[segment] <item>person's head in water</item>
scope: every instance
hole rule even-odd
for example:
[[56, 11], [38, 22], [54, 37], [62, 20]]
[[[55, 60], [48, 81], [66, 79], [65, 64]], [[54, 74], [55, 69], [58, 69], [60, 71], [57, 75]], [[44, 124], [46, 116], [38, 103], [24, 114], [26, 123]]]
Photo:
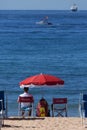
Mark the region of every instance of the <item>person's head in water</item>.
[[24, 87], [24, 92], [28, 92], [29, 88], [28, 87]]
[[45, 16], [45, 19], [48, 19], [48, 16]]

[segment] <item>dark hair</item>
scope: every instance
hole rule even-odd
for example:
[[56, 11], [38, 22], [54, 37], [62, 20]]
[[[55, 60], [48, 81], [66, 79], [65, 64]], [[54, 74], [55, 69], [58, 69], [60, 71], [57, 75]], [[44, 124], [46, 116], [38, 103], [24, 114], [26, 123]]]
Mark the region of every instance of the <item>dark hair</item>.
[[28, 87], [24, 87], [24, 91], [27, 92], [28, 92], [29, 88]]
[[40, 101], [47, 101], [43, 98], [41, 98]]

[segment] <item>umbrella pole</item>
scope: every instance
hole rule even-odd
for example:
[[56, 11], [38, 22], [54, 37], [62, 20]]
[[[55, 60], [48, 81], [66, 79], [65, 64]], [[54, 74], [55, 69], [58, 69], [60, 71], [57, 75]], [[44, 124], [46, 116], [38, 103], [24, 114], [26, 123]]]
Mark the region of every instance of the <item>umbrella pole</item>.
[[42, 88], [39, 89], [41, 89], [40, 92], [41, 90], [41, 95], [42, 97], [40, 98], [44, 98], [44, 91], [43, 93]]

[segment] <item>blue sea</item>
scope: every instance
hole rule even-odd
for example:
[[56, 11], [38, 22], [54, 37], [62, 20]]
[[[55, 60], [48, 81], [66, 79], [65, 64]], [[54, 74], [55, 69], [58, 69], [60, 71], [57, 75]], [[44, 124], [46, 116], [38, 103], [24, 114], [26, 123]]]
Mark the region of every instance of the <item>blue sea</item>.
[[[75, 12], [67, 11], [57, 11], [59, 10], [51, 11], [36, 11], [20, 10], [22, 11], [8, 10], [1, 10], [0, 13], [0, 90], [4, 90], [6, 92], [8, 101], [8, 116], [18, 115], [18, 106], [17, 99], [19, 94], [23, 93], [23, 89], [20, 89], [19, 82], [28, 77], [31, 76], [42, 73], [46, 74], [50, 74], [58, 77], [64, 80], [65, 84], [62, 86], [56, 87], [30, 88], [30, 92], [34, 97], [35, 101], [34, 104], [35, 108], [40, 98], [43, 96], [48, 100], [49, 106], [52, 102], [52, 97], [68, 97], [68, 116], [79, 117], [79, 108], [78, 110], [80, 93], [87, 93], [87, 11], [79, 11]], [[52, 23], [52, 25], [45, 25], [35, 24], [39, 21], [45, 16], [49, 17], [48, 21]]]

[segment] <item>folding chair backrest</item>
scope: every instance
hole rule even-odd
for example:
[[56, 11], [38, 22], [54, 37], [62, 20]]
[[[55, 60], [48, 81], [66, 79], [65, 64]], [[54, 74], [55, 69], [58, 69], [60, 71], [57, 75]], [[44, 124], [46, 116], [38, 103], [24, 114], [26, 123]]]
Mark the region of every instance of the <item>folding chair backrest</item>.
[[[4, 91], [0, 91], [0, 100], [2, 100], [2, 102], [0, 102], [0, 111], [3, 109], [4, 111], [5, 109], [5, 100], [4, 95]], [[2, 107], [3, 107], [3, 108], [2, 108]]]
[[86, 101], [87, 101], [87, 94], [83, 94], [83, 100]]
[[19, 101], [20, 103], [24, 102], [29, 103], [27, 102], [32, 103], [34, 102], [33, 97], [23, 97], [19, 96]]

